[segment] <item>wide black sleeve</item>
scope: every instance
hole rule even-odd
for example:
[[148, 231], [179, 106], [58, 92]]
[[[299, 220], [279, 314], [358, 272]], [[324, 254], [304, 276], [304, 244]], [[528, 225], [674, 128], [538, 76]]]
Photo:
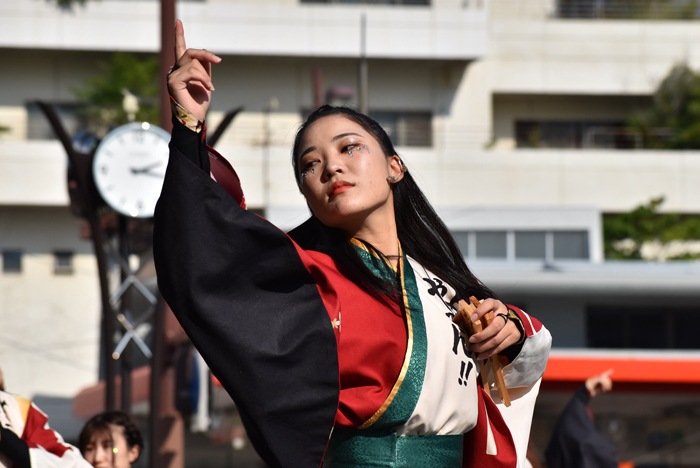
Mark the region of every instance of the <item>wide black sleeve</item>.
[[590, 399], [587, 389], [584, 385], [577, 392], [559, 417], [545, 455], [548, 468], [616, 468], [618, 464], [616, 449], [612, 441], [597, 429], [587, 409], [587, 405]]
[[160, 291], [192, 341], [238, 406], [251, 441], [265, 462], [272, 467], [320, 467], [335, 417], [340, 393], [336, 339], [326, 310], [315, 283], [288, 236], [261, 218], [247, 211], [211, 178], [202, 156], [206, 152], [205, 140], [175, 120], [170, 149], [170, 158], [161, 195], [155, 213], [154, 254]]
[[0, 426], [0, 452], [6, 456], [19, 468], [31, 468], [29, 449], [27, 443], [19, 438], [14, 432], [9, 429]]

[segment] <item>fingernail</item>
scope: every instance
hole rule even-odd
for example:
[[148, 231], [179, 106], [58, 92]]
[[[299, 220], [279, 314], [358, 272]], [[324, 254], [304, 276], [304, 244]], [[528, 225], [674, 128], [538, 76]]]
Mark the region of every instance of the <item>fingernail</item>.
[[474, 321], [478, 319], [478, 314], [474, 313], [471, 316], [471, 320]]
[[214, 88], [213, 84], [210, 83], [210, 87], [211, 91], [214, 91], [215, 90], [215, 86]]
[[476, 341], [474, 337], [473, 336], [469, 338], [469, 342], [472, 343], [474, 343]]
[[216, 56], [214, 56], [216, 60], [217, 58], [218, 61], [222, 61], [222, 59], [220, 57]]

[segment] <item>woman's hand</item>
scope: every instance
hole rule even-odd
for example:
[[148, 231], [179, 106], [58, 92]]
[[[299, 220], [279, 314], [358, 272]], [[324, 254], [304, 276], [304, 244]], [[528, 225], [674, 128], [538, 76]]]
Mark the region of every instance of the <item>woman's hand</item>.
[[175, 59], [179, 67], [168, 76], [168, 85], [171, 96], [181, 105], [196, 116], [199, 120], [204, 121], [211, 101], [211, 93], [214, 89], [211, 79], [211, 65], [220, 63], [222, 59], [207, 50], [187, 49], [182, 22], [177, 19], [175, 30]]
[[[510, 346], [518, 342], [521, 338], [520, 332], [517, 326], [510, 320], [507, 321], [498, 315], [502, 314], [508, 317], [508, 308], [500, 301], [492, 299], [485, 299], [472, 315], [472, 320], [481, 319], [483, 315], [490, 311], [494, 311], [494, 319], [491, 324], [482, 331], [473, 335], [469, 339], [469, 346], [470, 351], [479, 353], [479, 359], [485, 359], [504, 350]], [[476, 319], [473, 315], [477, 315]]]

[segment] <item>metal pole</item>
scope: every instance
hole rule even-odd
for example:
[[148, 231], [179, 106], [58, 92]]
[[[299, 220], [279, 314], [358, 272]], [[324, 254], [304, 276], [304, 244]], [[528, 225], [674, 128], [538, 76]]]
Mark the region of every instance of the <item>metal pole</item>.
[[160, 127], [169, 132], [172, 130], [172, 126], [169, 94], [166, 82], [168, 73], [175, 60], [174, 51], [175, 0], [161, 0], [161, 43], [159, 75], [160, 91]]
[[[129, 414], [131, 413], [131, 373], [132, 369], [131, 352], [131, 342], [128, 342], [125, 347], [119, 358], [121, 374], [121, 410]], [[127, 265], [129, 264], [128, 222], [125, 216], [119, 214], [118, 219], [119, 254], [124, 260]], [[131, 287], [122, 294], [120, 302], [119, 313], [128, 316], [131, 305]], [[121, 272], [121, 281], [122, 283], [128, 278], [128, 273], [122, 269]]]
[[323, 79], [323, 73], [321, 68], [317, 67], [312, 70], [313, 92], [313, 111], [317, 110], [317, 109], [323, 105], [322, 97]]
[[268, 106], [263, 109], [265, 115], [264, 126], [264, 139], [263, 144], [262, 167], [263, 197], [263, 208], [266, 213], [269, 208], [270, 196], [270, 151], [272, 132], [270, 124], [271, 114], [279, 109], [279, 100], [274, 96], [270, 98]]
[[161, 377], [165, 364], [165, 353], [164, 326], [164, 316], [165, 302], [160, 295], [153, 319], [152, 344], [153, 354], [151, 361], [150, 392], [150, 413], [149, 418], [150, 434], [149, 467], [160, 467], [160, 449], [163, 437], [163, 432], [159, 424], [161, 415]]
[[361, 40], [360, 49], [359, 74], [359, 100], [360, 112], [363, 114], [368, 115], [369, 111], [368, 96], [368, 66], [366, 54], [366, 32], [367, 28], [366, 23], [366, 12], [362, 12], [361, 17], [360, 40]]
[[112, 359], [111, 352], [114, 345], [114, 335], [116, 328], [113, 310], [109, 301], [108, 292], [108, 285], [106, 261], [106, 257], [103, 247], [97, 248], [97, 245], [103, 243], [102, 234], [97, 220], [90, 220], [91, 233], [93, 238], [93, 242], [96, 247], [95, 252], [97, 258], [98, 268], [98, 272], [100, 279], [103, 309], [102, 320], [102, 325], [104, 344], [105, 374], [105, 411], [111, 411], [116, 409], [116, 361]]
[[262, 190], [263, 188], [262, 207], [265, 214], [267, 214], [269, 201], [269, 166], [271, 137], [270, 132], [270, 122], [271, 106], [268, 105], [264, 110], [264, 135], [262, 161]]
[[93, 154], [79, 153], [73, 149], [72, 142], [52, 105], [37, 100], [37, 104], [42, 109], [63, 146], [71, 163], [75, 169], [79, 192], [84, 206], [84, 214], [89, 224], [98, 267], [102, 309], [101, 339], [104, 347], [102, 358], [105, 366], [105, 410], [116, 410], [115, 399], [116, 395], [115, 388], [116, 363], [111, 357], [111, 350], [114, 344], [115, 320], [114, 312], [109, 300], [109, 285], [107, 275], [107, 260], [104, 248], [104, 238], [96, 208], [97, 203], [91, 174]]

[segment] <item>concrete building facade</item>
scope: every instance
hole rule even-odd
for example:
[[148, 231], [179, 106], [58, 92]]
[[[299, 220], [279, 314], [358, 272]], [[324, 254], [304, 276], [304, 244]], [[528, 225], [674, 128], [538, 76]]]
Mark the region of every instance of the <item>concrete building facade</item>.
[[[647, 107], [660, 80], [679, 62], [700, 68], [700, 32], [695, 21], [563, 18], [557, 0], [449, 0], [354, 2], [287, 0], [208, 0], [178, 2], [177, 17], [183, 20], [189, 47], [210, 49], [224, 59], [214, 70], [215, 91], [208, 123], [211, 132], [230, 108], [245, 107], [216, 145], [241, 175], [248, 204], [282, 227], [289, 229], [309, 215], [294, 180], [288, 157], [296, 129], [314, 105], [314, 83], [330, 101], [357, 105], [362, 15], [366, 18], [370, 113], [388, 129], [407, 165], [454, 233], [472, 269], [505, 299], [522, 305], [551, 328], [556, 349], [582, 350], [601, 343], [595, 332], [596, 318], [625, 307], [641, 309], [645, 317], [663, 316], [666, 340], [644, 344], [647, 349], [689, 347], [680, 331], [684, 323], [699, 328], [700, 265], [694, 263], [608, 262], [603, 257], [601, 214], [628, 210], [662, 195], [666, 212], [700, 214], [700, 152], [635, 149], [634, 136], [626, 136], [621, 148], [609, 143], [611, 132], [636, 112]], [[145, 56], [159, 51], [159, 4], [153, 0], [94, 0], [62, 10], [52, 2], [22, 0], [0, 4], [0, 126], [9, 128], [0, 137], [0, 247], [12, 263], [12, 252], [22, 252], [23, 271], [0, 274], [0, 332], [17, 340], [16, 346], [0, 339], [0, 363], [18, 393], [69, 397], [98, 379], [99, 292], [89, 242], [79, 240], [77, 222], [69, 213], [66, 183], [66, 156], [32, 102], [38, 98], [59, 105], [68, 124], [77, 131], [75, 92], [117, 50]], [[55, 276], [50, 268], [56, 252], [73, 252], [73, 274]], [[641, 431], [625, 454], [633, 458], [648, 449]], [[622, 333], [632, 333], [633, 321], [625, 308], [619, 315]], [[561, 405], [554, 404], [547, 416], [548, 425]], [[632, 338], [613, 346], [634, 349]], [[48, 341], [56, 347], [55, 356], [44, 353]], [[699, 424], [693, 419], [685, 433]], [[21, 311], [22, 325], [13, 311]], [[68, 339], [75, 348], [61, 346]]]

